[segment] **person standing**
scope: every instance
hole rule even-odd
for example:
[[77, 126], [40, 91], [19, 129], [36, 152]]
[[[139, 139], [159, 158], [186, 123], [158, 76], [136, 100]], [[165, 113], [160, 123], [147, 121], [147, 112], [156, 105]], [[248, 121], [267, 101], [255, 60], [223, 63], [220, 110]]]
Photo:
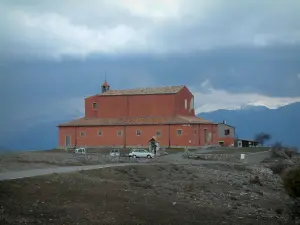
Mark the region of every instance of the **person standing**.
[[188, 150], [187, 146], [185, 146], [184, 151], [184, 155], [187, 156], [188, 156]]

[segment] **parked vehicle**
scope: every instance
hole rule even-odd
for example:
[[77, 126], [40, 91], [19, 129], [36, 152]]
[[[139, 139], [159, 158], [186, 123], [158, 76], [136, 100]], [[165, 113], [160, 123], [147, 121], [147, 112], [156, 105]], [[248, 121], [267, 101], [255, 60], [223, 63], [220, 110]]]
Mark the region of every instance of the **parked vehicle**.
[[138, 158], [154, 158], [155, 155], [152, 153], [144, 149], [134, 149], [129, 153], [129, 157]]
[[110, 152], [110, 156], [113, 157], [120, 157], [120, 150], [118, 149], [112, 149]]
[[76, 149], [75, 149], [74, 153], [77, 154], [86, 154], [87, 152], [85, 148], [78, 148]]
[[72, 158], [74, 159], [75, 158], [85, 158], [85, 160], [91, 160], [92, 158], [89, 154], [88, 156], [87, 149], [85, 148], [76, 148], [74, 151]]

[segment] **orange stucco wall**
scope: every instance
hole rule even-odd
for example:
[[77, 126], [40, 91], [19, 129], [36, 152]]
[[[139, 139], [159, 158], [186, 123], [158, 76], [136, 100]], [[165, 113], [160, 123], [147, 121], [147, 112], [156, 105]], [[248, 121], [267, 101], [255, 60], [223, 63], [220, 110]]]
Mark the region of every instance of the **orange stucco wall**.
[[[130, 117], [134, 117], [141, 116], [139, 117], [148, 116], [167, 116], [174, 115], [175, 109], [175, 95], [169, 95], [145, 95], [123, 96], [93, 96], [85, 99], [85, 116], [88, 118], [96, 118], [94, 117], [103, 118], [107, 118]], [[94, 101], [98, 106], [97, 110], [94, 110], [92, 106]]]
[[[147, 95], [117, 96], [99, 96], [97, 95], [89, 97], [85, 99], [85, 117], [90, 118], [100, 117], [103, 118], [132, 117], [143, 116], [167, 116], [182, 115], [191, 116], [195, 115], [194, 109], [190, 107], [191, 100], [193, 96], [187, 88], [183, 88], [181, 91], [176, 94]], [[92, 106], [94, 102], [97, 103], [98, 107], [95, 111]], [[187, 108], [185, 108], [185, 101], [187, 101]]]
[[110, 118], [127, 117], [128, 113], [128, 97], [126, 96], [100, 96], [102, 97], [98, 97], [98, 112], [97, 117], [102, 118]]
[[[68, 134], [71, 139], [71, 146], [87, 146], [91, 147], [106, 146], [148, 146], [148, 142], [151, 137], [156, 135], [157, 131], [160, 131], [161, 136], [157, 137], [161, 146], [169, 146], [173, 147], [188, 146], [200, 146], [216, 144], [218, 143], [217, 131], [217, 125], [212, 124], [206, 125], [155, 125], [133, 126], [113, 126], [91, 127], [60, 127], [59, 132], [59, 147], [66, 147], [65, 139]], [[211, 132], [211, 139], [205, 143], [205, 129], [207, 130], [207, 134]], [[182, 135], [178, 135], [177, 130], [182, 129]], [[138, 129], [141, 133], [140, 137], [136, 135]], [[118, 136], [118, 131], [122, 131], [122, 136]], [[85, 132], [85, 136], [80, 136], [81, 132]], [[98, 135], [99, 131], [101, 131], [102, 135]]]
[[98, 96], [91, 96], [85, 99], [85, 117], [90, 118], [96, 118], [97, 116], [97, 110], [94, 110], [93, 107], [93, 102], [98, 103]]
[[128, 116], [130, 117], [147, 116], [169, 116], [174, 114], [175, 95], [171, 95], [170, 94], [166, 95], [137, 95], [128, 97]]
[[[194, 97], [190, 91], [185, 87], [182, 90], [175, 95], [175, 114], [177, 115], [194, 116], [195, 114], [194, 108], [193, 106], [191, 110], [191, 99], [195, 98]], [[185, 101], [187, 102], [186, 106], [187, 106], [185, 109]]]

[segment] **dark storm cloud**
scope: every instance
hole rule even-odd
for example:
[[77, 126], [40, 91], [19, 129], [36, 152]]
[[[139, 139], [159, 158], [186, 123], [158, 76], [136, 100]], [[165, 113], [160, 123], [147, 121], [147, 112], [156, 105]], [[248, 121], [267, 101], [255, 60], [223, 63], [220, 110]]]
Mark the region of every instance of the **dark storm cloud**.
[[281, 1], [277, 0], [267, 0], [258, 2], [233, 0], [225, 1], [215, 0], [211, 1], [199, 0], [186, 1], [182, 0], [151, 0], [132, 1], [104, 0], [100, 1], [92, 0], [87, 2], [65, 0], [60, 2], [31, 0], [33, 1], [4, 1], [0, 3], [0, 11], [3, 19], [0, 23], [1, 35], [1, 47], [0, 54], [1, 58], [30, 57], [42, 57], [60, 59], [65, 56], [84, 58], [92, 54], [111, 54], [115, 55], [137, 53], [160, 55], [196, 52], [202, 50], [217, 49], [221, 47], [254, 47], [275, 46], [279, 44], [294, 45], [300, 42], [300, 36], [299, 32], [300, 26], [300, 2], [296, 0]]
[[100, 90], [100, 86], [104, 79], [105, 72], [113, 88], [128, 88], [140, 86], [167, 85], [186, 84], [200, 89], [203, 81], [209, 79], [216, 89], [223, 89], [231, 92], [240, 93], [244, 92], [255, 93], [272, 96], [299, 96], [299, 80], [298, 76], [300, 69], [300, 46], [292, 48], [279, 48], [251, 49], [247, 48], [241, 49], [225, 49], [203, 52], [196, 54], [154, 57], [143, 55], [131, 55], [124, 57], [92, 57], [84, 61], [72, 59], [61, 62], [42, 61], [26, 62], [16, 61], [1, 67], [1, 90], [6, 92], [7, 96], [25, 99], [45, 98], [72, 97], [79, 97], [93, 94]]
[[[300, 2], [295, 0], [282, 1], [276, 0], [267, 0], [258, 2], [234, 0], [227, 1], [177, 0], [172, 1], [162, 0], [125, 1], [109, 0], [83, 2], [70, 0], [60, 1], [39, 1], [35, 0], [21, 1], [0, 1], [0, 12], [2, 16], [0, 23], [0, 105], [3, 106], [0, 112], [1, 124], [0, 134], [2, 138], [32, 124], [47, 120], [63, 119], [82, 115], [84, 97], [98, 93], [106, 72], [108, 81], [114, 89], [154, 86], [186, 84], [199, 96], [196, 105], [208, 104], [198, 93], [210, 94], [210, 90], [203, 83], [211, 85], [215, 91], [209, 99], [214, 101], [214, 109], [217, 108], [224, 92], [231, 98], [230, 104], [235, 107], [235, 99], [241, 93], [242, 98], [266, 96], [275, 97], [300, 97], [299, 79], [300, 69]], [[237, 104], [249, 101], [238, 99]], [[222, 107], [228, 102], [222, 102]]]

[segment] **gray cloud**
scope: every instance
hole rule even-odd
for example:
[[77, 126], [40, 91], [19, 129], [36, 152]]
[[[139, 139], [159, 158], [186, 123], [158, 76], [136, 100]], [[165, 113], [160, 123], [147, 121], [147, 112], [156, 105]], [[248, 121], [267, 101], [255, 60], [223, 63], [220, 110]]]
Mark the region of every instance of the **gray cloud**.
[[1, 34], [1, 55], [7, 57], [17, 56], [48, 57], [59, 58], [66, 55], [78, 57], [85, 57], [92, 54], [118, 54], [137, 53], [160, 54], [171, 54], [213, 49], [224, 47], [261, 47], [277, 45], [295, 45], [300, 43], [300, 2], [296, 0], [281, 1], [277, 0], [267, 0], [259, 2], [234, 0], [226, 1], [215, 0], [211, 1], [199, 0], [183, 1], [185, 0], [163, 1], [150, 0], [133, 1], [104, 0], [100, 1], [92, 0], [86, 2], [65, 0], [58, 3], [48, 0], [42, 1], [32, 0], [30, 1], [8, 1], [0, 3], [2, 20], [0, 24]]
[[[195, 103], [197, 108], [206, 111], [228, 106], [233, 107], [250, 101], [254, 104], [263, 103], [281, 104], [297, 100], [300, 95], [299, 83], [300, 63], [300, 2], [296, 0], [266, 0], [262, 1], [218, 0], [209, 1], [201, 0], [148, 0], [125, 0], [91, 0], [86, 2], [71, 0], [59, 1], [17, 0], [0, 2], [0, 11], [2, 18], [0, 22], [0, 105], [4, 106], [0, 112], [1, 123], [0, 134], [4, 137], [9, 134], [13, 135], [22, 128], [46, 119], [53, 121], [82, 115], [83, 98], [98, 92], [106, 71], [108, 80], [114, 89], [154, 86], [185, 84], [194, 92], [196, 99]], [[203, 82], [209, 83], [212, 89], [207, 89]]]

